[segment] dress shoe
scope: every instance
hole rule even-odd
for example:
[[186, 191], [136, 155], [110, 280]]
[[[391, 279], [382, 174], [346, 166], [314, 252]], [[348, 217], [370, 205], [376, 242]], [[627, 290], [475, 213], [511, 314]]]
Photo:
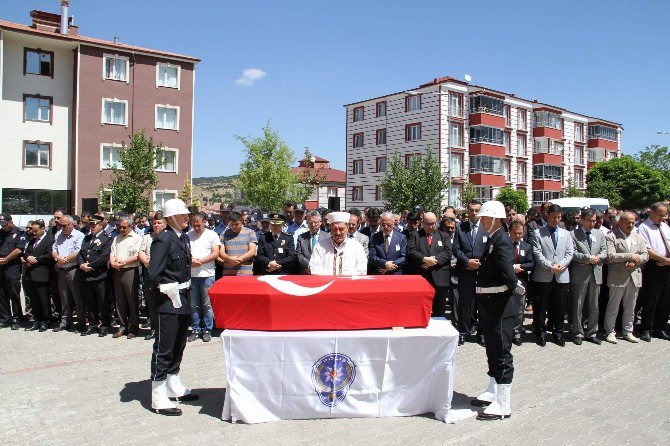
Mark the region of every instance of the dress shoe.
[[460, 334], [459, 335], [458, 345], [461, 346], [465, 344], [466, 339], [466, 335]]
[[546, 341], [544, 335], [538, 335], [537, 338], [537, 344], [541, 347], [545, 347], [546, 345]]
[[617, 341], [616, 336], [614, 332], [612, 332], [608, 334], [605, 340], [606, 340], [606, 342], [614, 344], [617, 344]]
[[151, 332], [143, 339], [147, 340], [151, 340], [156, 338], [156, 332], [155, 330], [151, 330]]
[[86, 336], [98, 333], [98, 328], [92, 325], [90, 325], [87, 331], [81, 333], [81, 336]]
[[18, 330], [20, 327], [18, 322], [12, 322], [11, 326], [11, 330]]
[[151, 326], [151, 322], [147, 320], [148, 321], [140, 325], [141, 328], [150, 328]]
[[597, 345], [601, 345], [602, 343], [602, 341], [598, 338], [595, 336], [591, 336], [585, 338], [586, 341]]
[[670, 340], [670, 334], [669, 334], [664, 330], [656, 330], [654, 333], [654, 337], [664, 340]]
[[48, 324], [45, 322], [40, 323], [39, 332], [44, 332], [48, 330]]
[[492, 402], [480, 400], [478, 399], [473, 399], [475, 400], [471, 400], [470, 405], [476, 407], [488, 407], [491, 403]]
[[573, 343], [576, 345], [581, 345], [582, 343], [582, 338], [580, 337], [576, 337], [573, 339]]
[[211, 340], [211, 333], [208, 331], [204, 331], [204, 332], [202, 336], [203, 342], [210, 342]]
[[40, 329], [40, 326], [39, 322], [34, 322], [30, 327], [26, 328], [25, 327], [25, 331], [35, 331]]
[[127, 339], [133, 339], [137, 336], [133, 333], [128, 333], [127, 335]]
[[632, 333], [625, 333], [623, 337], [623, 339], [629, 342], [634, 343], [638, 343], [639, 341], [639, 339], [635, 337]]
[[513, 345], [522, 346], [523, 343], [520, 337], [514, 337], [512, 340]]
[[126, 330], [122, 328], [121, 328], [111, 337], [116, 338], [118, 338], [123, 336], [126, 334]]
[[193, 332], [188, 336], [187, 340], [188, 342], [192, 342], [196, 340], [200, 337], [200, 334], [197, 332]]
[[195, 401], [199, 399], [199, 395], [194, 393], [190, 393], [179, 397], [170, 397], [168, 398], [172, 401], [176, 401], [183, 402]]
[[485, 347], [485, 339], [483, 335], [478, 335], [477, 338], [477, 342], [480, 346]]
[[1, 323], [0, 324], [0, 328], [6, 328], [10, 327], [11, 324], [8, 322], [3, 322]]
[[104, 337], [108, 335], [108, 329], [105, 327], [101, 328], [99, 328], [98, 333], [98, 337]]
[[559, 346], [562, 347], [566, 346], [565, 345], [565, 341], [561, 338], [563, 337], [554, 337], [554, 343]]
[[174, 407], [176, 408], [156, 409], [151, 409], [156, 413], [161, 415], [172, 416], [178, 416], [182, 415], [182, 413], [181, 409]]
[[476, 419], [482, 421], [488, 421], [501, 420], [511, 418], [511, 414], [507, 415], [492, 415], [483, 413], [479, 413]]
[[68, 330], [69, 327], [61, 325], [60, 325], [53, 329], [53, 332], [57, 332], [64, 331]]
[[639, 339], [646, 342], [651, 342], [651, 335], [649, 331], [643, 331]]
[[81, 334], [86, 332], [87, 331], [86, 326], [77, 326], [76, 328], [75, 326], [74, 333], [77, 334]]

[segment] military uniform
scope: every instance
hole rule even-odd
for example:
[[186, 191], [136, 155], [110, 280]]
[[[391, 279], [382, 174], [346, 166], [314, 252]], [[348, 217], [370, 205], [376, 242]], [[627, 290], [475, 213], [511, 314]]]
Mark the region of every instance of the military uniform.
[[[261, 235], [259, 239], [258, 249], [254, 265], [254, 273], [263, 275], [270, 274], [276, 275], [293, 273], [297, 263], [297, 254], [295, 248], [293, 236], [282, 232], [275, 237], [271, 231]], [[272, 272], [268, 272], [268, 266], [271, 261], [275, 261], [283, 267]]]
[[111, 321], [110, 302], [107, 283], [108, 266], [112, 240], [103, 229], [97, 234], [90, 233], [84, 237], [77, 259], [78, 266], [87, 263], [92, 270], [88, 272], [81, 271], [82, 277], [81, 284], [85, 302], [87, 317], [89, 324], [89, 330], [85, 333], [92, 334], [96, 329], [102, 337], [111, 329]]
[[[11, 323], [14, 328], [18, 328], [18, 324], [23, 315], [20, 298], [21, 278], [21, 268], [20, 255], [3, 265], [0, 265], [0, 324], [7, 326]], [[14, 226], [10, 231], [5, 231], [4, 228], [0, 232], [0, 258], [6, 257], [17, 249], [23, 252], [27, 242], [27, 237], [24, 231]]]

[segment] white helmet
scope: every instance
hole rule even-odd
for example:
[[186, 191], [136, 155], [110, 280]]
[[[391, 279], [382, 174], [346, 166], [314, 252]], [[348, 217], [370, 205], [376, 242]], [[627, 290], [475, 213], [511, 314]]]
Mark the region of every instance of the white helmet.
[[482, 206], [480, 210], [476, 215], [478, 218], [483, 217], [506, 218], [505, 208], [502, 202], [498, 201], [486, 201]]
[[184, 202], [180, 199], [174, 198], [176, 199], [170, 199], [165, 202], [163, 208], [163, 213], [164, 217], [170, 217], [176, 215], [190, 214], [190, 213], [186, 206]]

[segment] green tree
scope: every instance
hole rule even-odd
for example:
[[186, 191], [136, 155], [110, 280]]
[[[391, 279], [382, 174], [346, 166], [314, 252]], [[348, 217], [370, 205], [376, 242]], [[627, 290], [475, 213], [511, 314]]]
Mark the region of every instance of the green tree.
[[119, 149], [119, 157], [123, 168], [113, 167], [111, 180], [109, 187], [112, 191], [112, 201], [114, 210], [122, 210], [129, 213], [134, 212], [148, 212], [151, 206], [150, 194], [158, 187], [158, 180], [156, 169], [164, 164], [161, 145], [156, 146], [151, 138], [147, 138], [144, 128], [129, 136], [130, 144], [126, 146], [125, 141]]
[[573, 178], [568, 178], [567, 185], [562, 189], [561, 194], [561, 198], [576, 197], [585, 197], [585, 192], [577, 187], [575, 183]]
[[184, 181], [184, 184], [182, 188], [178, 193], [178, 198], [182, 200], [187, 206], [192, 204], [191, 203], [193, 192], [193, 187], [191, 182], [188, 176]]
[[528, 199], [525, 191], [515, 189], [511, 187], [504, 187], [499, 190], [498, 194], [495, 199], [501, 202], [506, 206], [512, 206], [516, 209], [517, 213], [524, 214], [528, 209]]
[[245, 201], [256, 205], [268, 211], [277, 211], [281, 209], [285, 201], [291, 199], [298, 201], [305, 201], [301, 197], [306, 195], [299, 183], [299, 176], [291, 172], [291, 167], [295, 160], [294, 154], [287, 144], [283, 141], [277, 132], [272, 129], [269, 121], [263, 129], [263, 136], [250, 138], [239, 136], [235, 136], [244, 146], [246, 157], [240, 167], [240, 173], [236, 183], [241, 191]]
[[598, 163], [589, 170], [586, 175], [587, 185], [587, 195], [591, 197], [607, 198], [612, 206], [618, 206], [628, 209], [641, 209], [654, 202], [665, 200], [670, 194], [670, 186], [667, 179], [663, 173], [629, 156], [625, 156]]
[[478, 198], [476, 187], [473, 183], [469, 182], [464, 184], [460, 194], [461, 204], [466, 209], [467, 204], [472, 201]]
[[308, 199], [320, 182], [325, 178], [326, 174], [319, 169], [315, 169], [315, 157], [308, 148], [306, 148], [301, 163], [301, 167], [297, 176], [297, 182], [289, 192], [290, 198], [294, 201], [301, 203]]
[[670, 151], [667, 146], [652, 145], [647, 147], [636, 155], [635, 159], [647, 165], [648, 166], [660, 171], [670, 180]]
[[399, 212], [405, 209], [410, 209], [416, 205], [421, 205], [425, 210], [439, 213], [445, 192], [449, 187], [449, 177], [443, 173], [435, 155], [430, 146], [426, 148], [426, 153], [419, 158], [412, 158], [407, 167], [403, 161], [400, 154], [396, 151], [381, 184], [385, 207], [395, 212]]

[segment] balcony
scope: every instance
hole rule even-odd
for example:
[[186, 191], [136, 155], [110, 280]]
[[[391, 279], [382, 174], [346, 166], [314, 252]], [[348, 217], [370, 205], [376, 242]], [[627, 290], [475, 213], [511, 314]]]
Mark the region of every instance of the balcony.
[[503, 100], [494, 97], [478, 94], [480, 95], [475, 95], [470, 98], [470, 125], [483, 125], [505, 129], [504, 104]]
[[534, 122], [533, 135], [535, 137], [544, 137], [556, 139], [563, 139], [563, 124], [559, 114], [545, 110], [537, 111], [534, 114], [535, 124]]

